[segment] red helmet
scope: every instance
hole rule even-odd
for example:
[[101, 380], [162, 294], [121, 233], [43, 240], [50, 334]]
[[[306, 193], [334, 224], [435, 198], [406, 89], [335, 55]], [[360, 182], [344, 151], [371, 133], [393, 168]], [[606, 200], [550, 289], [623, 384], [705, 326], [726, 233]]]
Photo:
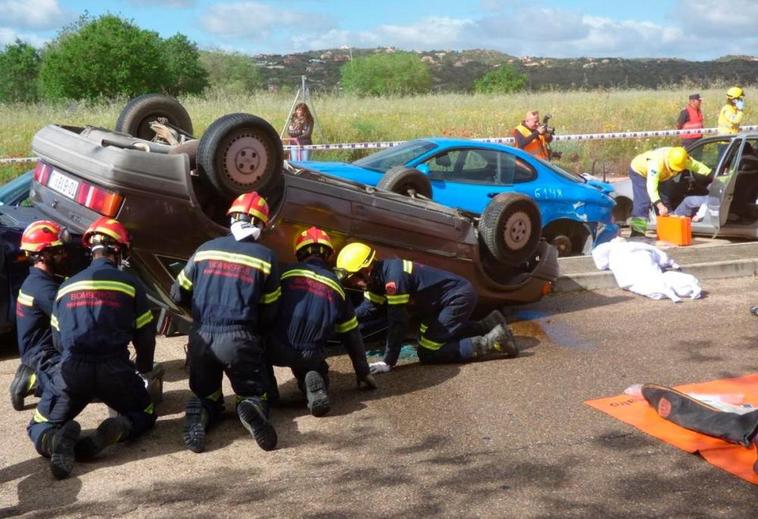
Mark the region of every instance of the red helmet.
[[269, 209], [266, 200], [256, 192], [240, 194], [234, 201], [227, 212], [227, 215], [231, 215], [235, 213], [240, 213], [252, 216], [261, 220], [264, 224], [268, 222], [269, 214]]
[[112, 241], [128, 249], [130, 246], [130, 239], [127, 230], [121, 223], [114, 219], [105, 216], [101, 216], [92, 223], [87, 229], [82, 237], [82, 242], [85, 247], [92, 247], [90, 246], [106, 243], [92, 243], [94, 235], [100, 235], [106, 237], [105, 242]]
[[328, 247], [333, 252], [334, 248], [328, 234], [324, 231], [314, 226], [300, 233], [297, 238], [295, 244], [295, 252], [297, 253], [303, 248], [309, 245], [322, 245]]
[[22, 235], [20, 248], [29, 253], [33, 253], [40, 252], [47, 248], [61, 246], [67, 241], [64, 230], [58, 223], [48, 220], [40, 220], [32, 223], [25, 229]]

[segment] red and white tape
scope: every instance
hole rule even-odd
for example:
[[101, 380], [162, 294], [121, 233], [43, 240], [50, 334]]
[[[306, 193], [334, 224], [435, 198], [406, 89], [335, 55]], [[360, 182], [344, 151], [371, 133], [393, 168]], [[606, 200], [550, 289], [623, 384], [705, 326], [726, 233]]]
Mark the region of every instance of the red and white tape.
[[[660, 137], [671, 137], [695, 133], [691, 128], [684, 130], [657, 130], [622, 132], [615, 132], [584, 134], [555, 135], [552, 142], [586, 141], [624, 139], [634, 139]], [[317, 144], [299, 146], [293, 145], [284, 145], [284, 149], [333, 150], [380, 149], [393, 147], [408, 141], [377, 141], [375, 142], [351, 143]], [[478, 138], [470, 140], [482, 142], [506, 144], [511, 144], [515, 141], [513, 137]], [[27, 157], [23, 158], [0, 158], [0, 164], [28, 163], [37, 161], [36, 157]], [[704, 135], [718, 134], [717, 128], [704, 128], [697, 130], [697, 133]], [[758, 125], [751, 125], [741, 127], [742, 132], [758, 131]]]

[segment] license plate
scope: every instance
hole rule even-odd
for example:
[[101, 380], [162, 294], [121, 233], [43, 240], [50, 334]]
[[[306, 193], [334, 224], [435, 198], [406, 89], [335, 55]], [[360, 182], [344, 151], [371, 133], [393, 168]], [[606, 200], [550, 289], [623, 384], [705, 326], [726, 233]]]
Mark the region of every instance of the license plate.
[[55, 170], [53, 170], [50, 176], [47, 186], [59, 193], [71, 199], [74, 199], [78, 190], [79, 182], [62, 174]]

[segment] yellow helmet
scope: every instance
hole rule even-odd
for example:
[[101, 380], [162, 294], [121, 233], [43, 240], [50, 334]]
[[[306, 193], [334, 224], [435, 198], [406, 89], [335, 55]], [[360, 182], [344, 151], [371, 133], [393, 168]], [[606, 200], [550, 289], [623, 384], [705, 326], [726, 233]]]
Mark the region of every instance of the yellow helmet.
[[732, 87], [728, 89], [727, 94], [726, 94], [728, 99], [736, 99], [740, 98], [744, 96], [744, 92], [742, 88], [738, 87]]
[[376, 253], [371, 247], [363, 243], [355, 242], [347, 245], [339, 252], [336, 263], [336, 267], [349, 273], [353, 273], [357, 272], [363, 268], [370, 266], [375, 257]]
[[679, 172], [686, 169], [687, 163], [690, 157], [684, 147], [673, 147], [667, 152], [666, 161], [670, 169], [675, 172]]

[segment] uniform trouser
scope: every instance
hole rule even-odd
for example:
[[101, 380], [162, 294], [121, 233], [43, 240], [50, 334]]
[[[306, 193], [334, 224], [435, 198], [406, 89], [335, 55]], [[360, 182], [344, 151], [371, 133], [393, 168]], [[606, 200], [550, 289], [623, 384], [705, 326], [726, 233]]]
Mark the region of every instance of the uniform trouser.
[[236, 328], [225, 331], [210, 331], [193, 330], [189, 337], [189, 381], [191, 391], [202, 401], [211, 421], [217, 419], [223, 410], [222, 377], [226, 374], [238, 399], [257, 398], [266, 403], [269, 384], [263, 349], [260, 338], [247, 329]]
[[472, 287], [465, 287], [449, 295], [445, 300], [440, 311], [435, 318], [421, 320], [418, 354], [420, 363], [448, 363], [465, 362], [471, 359], [474, 353], [471, 338], [470, 317], [477, 304], [477, 294]]
[[661, 416], [685, 428], [710, 436], [716, 437], [732, 443], [748, 446], [758, 433], [758, 410], [741, 415], [736, 413], [724, 412], [701, 402], [685, 394], [668, 387], [651, 384], [645, 384], [642, 389], [642, 394]]
[[40, 441], [46, 430], [58, 428], [68, 421], [74, 419], [93, 400], [98, 399], [121, 415], [126, 416], [132, 423], [131, 435], [123, 440], [136, 438], [152, 427], [157, 419], [153, 405], [142, 380], [137, 373], [135, 365], [127, 358], [111, 357], [94, 360], [90, 359], [69, 358], [60, 362], [58, 371], [54, 375], [50, 385], [45, 389], [34, 416], [26, 430], [40, 453]]
[[[647, 192], [647, 179], [630, 168], [628, 174], [632, 184], [633, 196], [633, 205], [631, 217], [639, 217], [647, 219], [652, 206], [652, 202]], [[668, 180], [659, 184], [659, 195], [663, 203], [668, 206], [670, 201], [665, 191], [665, 185], [671, 180]]]
[[268, 343], [266, 354], [269, 363], [276, 366], [289, 367], [297, 381], [299, 388], [303, 391], [305, 390], [304, 381], [306, 374], [310, 371], [317, 371], [322, 377], [327, 387], [329, 383], [328, 372], [329, 367], [326, 361], [326, 355], [323, 348], [299, 348], [295, 346], [287, 344], [272, 338]]
[[37, 388], [35, 392], [35, 396], [41, 396], [46, 388], [50, 386], [55, 375], [59, 368], [61, 357], [60, 353], [56, 350], [42, 350], [33, 355], [25, 355], [22, 359], [22, 363], [34, 371], [37, 379]]
[[674, 211], [674, 215], [680, 216], [693, 217], [698, 211], [702, 205], [708, 202], [708, 196], [690, 195], [691, 196], [686, 196]]

